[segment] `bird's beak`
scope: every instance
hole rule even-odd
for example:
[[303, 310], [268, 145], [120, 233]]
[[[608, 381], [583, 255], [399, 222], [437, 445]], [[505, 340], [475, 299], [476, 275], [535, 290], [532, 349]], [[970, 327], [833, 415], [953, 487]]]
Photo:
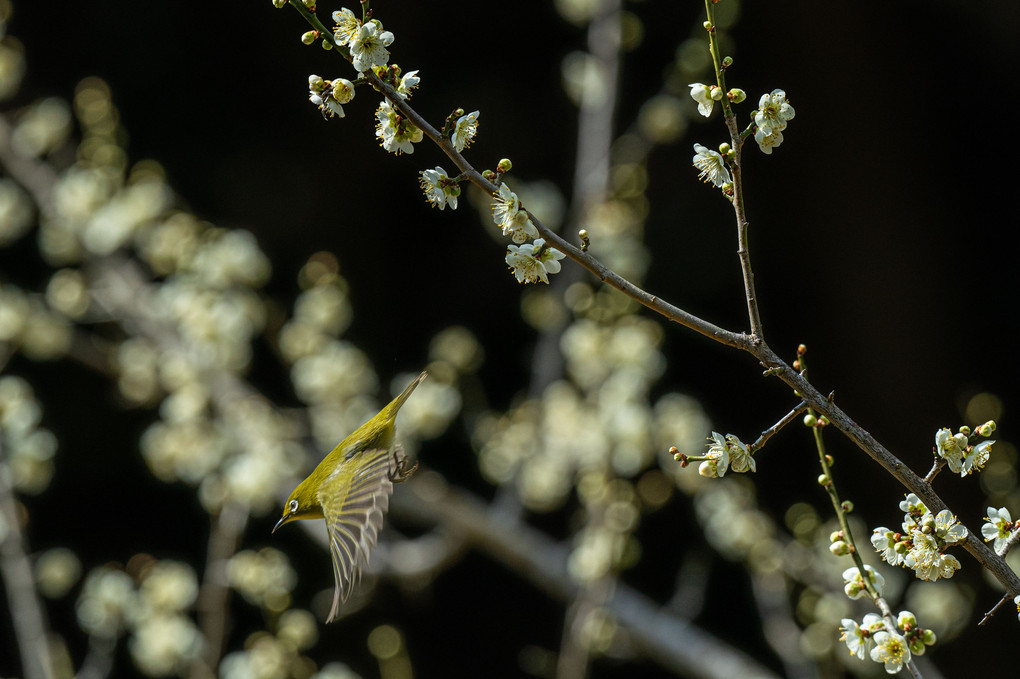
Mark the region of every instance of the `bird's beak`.
[[271, 532], [274, 533], [283, 525], [293, 518], [290, 514], [284, 514], [274, 527]]

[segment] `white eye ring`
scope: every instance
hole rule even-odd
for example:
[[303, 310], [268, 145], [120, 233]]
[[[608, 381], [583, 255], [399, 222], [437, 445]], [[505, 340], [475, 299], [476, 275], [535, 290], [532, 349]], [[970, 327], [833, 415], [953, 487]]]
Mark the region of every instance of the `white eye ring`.
[[288, 506], [290, 512], [294, 512], [297, 511], [299, 503], [296, 499], [292, 500], [291, 500]]

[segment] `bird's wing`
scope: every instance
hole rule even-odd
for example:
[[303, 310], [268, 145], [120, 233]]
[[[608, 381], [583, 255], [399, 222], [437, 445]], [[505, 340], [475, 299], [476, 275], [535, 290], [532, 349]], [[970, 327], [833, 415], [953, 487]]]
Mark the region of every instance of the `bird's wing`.
[[356, 455], [361, 459], [352, 459], [341, 465], [322, 483], [318, 491], [318, 499], [322, 507], [327, 528], [335, 580], [334, 598], [327, 622], [336, 618], [340, 602], [348, 599], [362, 567], [368, 564], [370, 551], [375, 546], [393, 488], [392, 475], [397, 459], [395, 451], [380, 449], [366, 449]]

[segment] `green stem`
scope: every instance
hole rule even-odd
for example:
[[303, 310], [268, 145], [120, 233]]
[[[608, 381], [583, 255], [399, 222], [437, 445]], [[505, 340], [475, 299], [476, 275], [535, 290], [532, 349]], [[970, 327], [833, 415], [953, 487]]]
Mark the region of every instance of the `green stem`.
[[725, 123], [728, 130], [733, 154], [729, 161], [733, 182], [733, 192], [732, 201], [738, 233], [738, 257], [740, 261], [752, 341], [759, 342], [764, 340], [763, 331], [755, 289], [754, 276], [750, 259], [748, 233], [748, 223], [743, 193], [743, 184], [741, 162], [741, 151], [745, 136], [738, 129], [735, 115], [726, 92], [725, 73], [719, 49], [717, 33], [714, 20], [714, 3], [710, 0], [705, 0], [706, 13], [708, 22], [709, 46], [714, 65], [717, 85], [723, 93], [721, 100]]

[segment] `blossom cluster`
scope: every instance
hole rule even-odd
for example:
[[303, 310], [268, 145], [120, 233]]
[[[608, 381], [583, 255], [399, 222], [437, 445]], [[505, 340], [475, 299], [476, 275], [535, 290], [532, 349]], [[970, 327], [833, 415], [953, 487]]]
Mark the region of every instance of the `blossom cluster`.
[[905, 512], [901, 533], [883, 527], [875, 528], [870, 541], [887, 563], [912, 568], [918, 579], [932, 581], [942, 578], [949, 578], [962, 566], [955, 556], [944, 553], [947, 548], [967, 537], [968, 531], [947, 508], [934, 515], [915, 494], [909, 493], [899, 507]]
[[728, 469], [740, 473], [751, 471], [756, 471], [756, 463], [748, 447], [733, 434], [722, 435], [716, 432], [712, 432], [706, 458], [699, 467], [699, 473], [703, 476], [710, 478], [723, 477]]
[[1014, 531], [1018, 526], [1013, 521], [1007, 508], [1003, 507], [997, 509], [988, 506], [987, 511], [986, 523], [982, 525], [982, 534], [986, 542], [994, 540], [993, 548], [1000, 556], [1004, 547]]
[[[976, 445], [971, 445], [969, 441], [970, 429], [964, 426], [955, 436], [948, 428], [943, 428], [936, 433], [935, 442], [935, 454], [944, 459], [952, 472], [959, 473], [961, 477], [966, 476], [976, 471], [980, 471], [989, 460], [994, 440], [986, 440]], [[983, 436], [989, 436], [995, 429], [995, 423], [991, 421], [978, 428], [978, 433]]]
[[841, 619], [843, 633], [841, 637], [852, 655], [862, 660], [868, 657], [875, 662], [883, 664], [886, 672], [890, 674], [896, 674], [902, 669], [903, 665], [910, 662], [912, 655], [923, 655], [927, 646], [935, 644], [936, 636], [932, 631], [918, 626], [916, 618], [910, 611], [901, 611], [897, 616], [894, 627], [889, 625], [887, 621], [875, 613], [866, 614], [860, 624], [850, 618]]
[[765, 154], [771, 154], [772, 148], [780, 146], [783, 140], [783, 131], [787, 126], [788, 121], [795, 117], [795, 109], [786, 101], [786, 92], [780, 89], [774, 89], [771, 94], [763, 94], [759, 101], [759, 107], [753, 114], [754, 122], [757, 127], [754, 137], [760, 148]]

